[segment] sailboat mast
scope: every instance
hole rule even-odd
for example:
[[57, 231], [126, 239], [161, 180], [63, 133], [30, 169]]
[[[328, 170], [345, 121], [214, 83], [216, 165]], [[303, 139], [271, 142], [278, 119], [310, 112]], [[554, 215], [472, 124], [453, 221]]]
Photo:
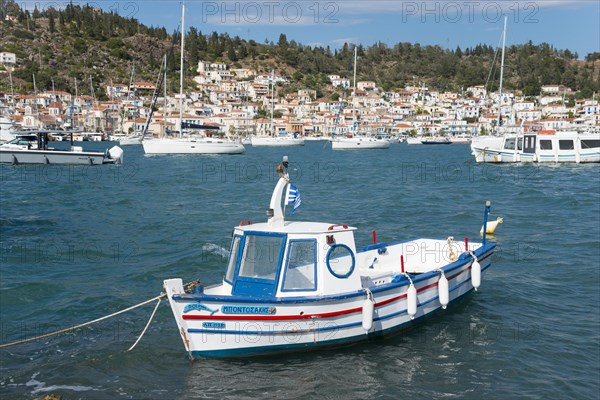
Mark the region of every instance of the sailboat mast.
[[182, 10], [181, 33], [181, 44], [180, 67], [180, 92], [179, 117], [180, 133], [181, 137], [183, 133], [183, 93], [184, 75], [183, 71], [184, 63], [184, 47], [185, 25], [185, 3], [186, 2], [182, 1]]
[[507, 16], [505, 16], [504, 21], [504, 26], [502, 38], [502, 47], [501, 62], [500, 79], [499, 83], [498, 112], [498, 128], [500, 128], [501, 122], [502, 95], [503, 74], [504, 70], [505, 51], [506, 35], [507, 20]]
[[356, 134], [356, 127], [357, 127], [355, 111], [355, 101], [356, 89], [357, 85], [356, 85], [357, 63], [357, 48], [355, 45], [354, 50], [354, 63], [353, 70], [354, 68], [353, 75], [353, 84], [352, 105], [352, 111], [353, 129]]
[[167, 56], [165, 53], [164, 60], [164, 91], [163, 89], [164, 104], [163, 109], [164, 107], [163, 118], [163, 131], [164, 129], [163, 135], [166, 136], [167, 132], [166, 124], [167, 122], [166, 117], [167, 119], [167, 65]]
[[272, 70], [271, 79], [271, 111], [270, 109], [271, 115], [271, 131], [273, 136], [275, 136], [275, 131], [273, 117], [274, 119], [274, 95], [275, 91], [274, 88], [274, 69]]

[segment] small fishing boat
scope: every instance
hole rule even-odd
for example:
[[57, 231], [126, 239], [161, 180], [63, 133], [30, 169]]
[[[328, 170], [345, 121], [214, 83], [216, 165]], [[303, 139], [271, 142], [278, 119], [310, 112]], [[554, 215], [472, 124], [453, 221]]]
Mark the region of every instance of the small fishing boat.
[[[332, 347], [364, 341], [374, 337], [396, 333], [439, 310], [443, 309], [480, 286], [482, 273], [489, 268], [495, 244], [483, 238], [482, 243], [455, 242], [452, 237], [443, 240], [419, 239], [394, 244], [378, 243], [375, 230], [372, 244], [357, 250], [354, 239], [355, 228], [345, 224], [285, 221], [286, 206], [293, 213], [301, 203], [298, 189], [290, 183], [287, 156], [278, 168], [279, 179], [271, 196], [266, 222], [253, 224], [244, 220], [234, 229], [229, 259], [222, 283], [210, 286], [184, 287], [180, 278], [164, 280], [167, 296], [186, 350], [189, 357], [240, 357]], [[489, 201], [485, 206], [484, 227], [490, 210]]]
[[0, 163], [11, 164], [54, 164], [89, 165], [112, 164], [122, 164], [123, 160], [123, 152], [120, 147], [114, 146], [104, 152], [95, 152], [83, 151], [83, 148], [79, 146], [73, 146], [68, 150], [59, 150], [48, 147], [49, 135], [52, 132], [44, 131], [37, 131], [28, 133], [18, 134], [16, 138], [7, 143], [0, 145]]

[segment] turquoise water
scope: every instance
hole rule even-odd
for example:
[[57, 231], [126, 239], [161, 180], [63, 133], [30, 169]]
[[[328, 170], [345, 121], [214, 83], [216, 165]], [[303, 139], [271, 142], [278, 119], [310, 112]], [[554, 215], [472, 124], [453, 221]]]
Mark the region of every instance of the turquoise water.
[[68, 399], [167, 398], [261, 399], [266, 398], [462, 398], [483, 399], [530, 398], [596, 398], [600, 383], [600, 165], [476, 165], [467, 146], [412, 146], [397, 144], [384, 151], [334, 152], [322, 142], [310, 142], [302, 148], [251, 148], [243, 156], [144, 156], [141, 147], [125, 148], [125, 166], [115, 167], [0, 166], [0, 343], [7, 343], [92, 320], [158, 295], [164, 278], [180, 277], [186, 282], [198, 279], [207, 284], [219, 282], [223, 276], [231, 229], [242, 220], [263, 221], [275, 180], [275, 167], [283, 154], [290, 157], [292, 178], [302, 194], [302, 205], [293, 218], [357, 225], [356, 245], [370, 244], [373, 228], [382, 242], [427, 237], [477, 240], [486, 200], [492, 200], [492, 218], [505, 218], [494, 238], [499, 247], [477, 293], [400, 336], [343, 349], [248, 360], [199, 360], [192, 364], [187, 359], [169, 307], [162, 303], [145, 337], [132, 352], [126, 352], [142, 330], [153, 309], [152, 304], [95, 325], [36, 342], [0, 349], [0, 396], [8, 398], [37, 398], [53, 392]]

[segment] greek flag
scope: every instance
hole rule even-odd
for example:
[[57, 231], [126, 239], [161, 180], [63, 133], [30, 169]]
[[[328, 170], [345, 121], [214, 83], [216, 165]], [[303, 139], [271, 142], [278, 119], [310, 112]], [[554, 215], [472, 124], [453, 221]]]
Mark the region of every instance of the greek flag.
[[293, 208], [291, 212], [290, 211], [290, 216], [294, 216], [293, 215], [297, 208], [301, 205], [301, 201], [300, 194], [298, 190], [294, 185], [290, 184], [288, 186], [286, 197], [286, 204], [288, 205], [292, 205], [293, 203]]

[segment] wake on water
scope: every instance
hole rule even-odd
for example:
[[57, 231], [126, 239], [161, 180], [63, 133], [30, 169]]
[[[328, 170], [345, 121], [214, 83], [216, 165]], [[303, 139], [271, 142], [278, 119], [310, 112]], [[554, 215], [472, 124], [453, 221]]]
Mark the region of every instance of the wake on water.
[[212, 243], [207, 243], [202, 246], [202, 250], [222, 257], [222, 258], [227, 259], [229, 258], [230, 251], [222, 247]]

